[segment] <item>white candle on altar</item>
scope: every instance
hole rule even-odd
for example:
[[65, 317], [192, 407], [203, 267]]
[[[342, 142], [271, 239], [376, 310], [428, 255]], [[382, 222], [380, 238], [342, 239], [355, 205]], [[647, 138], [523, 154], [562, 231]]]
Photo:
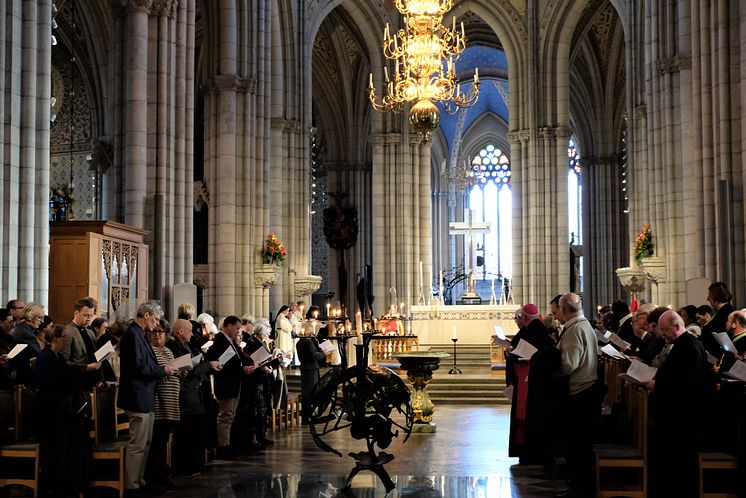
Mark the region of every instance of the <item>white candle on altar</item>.
[[404, 302], [401, 302], [400, 305], [400, 311], [399, 316], [402, 317], [404, 316], [404, 306], [405, 306]]
[[377, 319], [372, 317], [373, 329], [374, 332], [377, 331]]
[[443, 274], [443, 270], [440, 270], [439, 277], [439, 288], [440, 300], [441, 304], [444, 304], [444, 299]]
[[326, 306], [326, 314], [328, 320], [331, 317], [330, 312], [331, 307], [330, 303], [327, 303]]
[[454, 326], [452, 328], [452, 339], [458, 339], [457, 328], [458, 327]]
[[420, 259], [419, 264], [419, 282], [420, 290], [422, 290], [424, 289], [423, 284], [423, 263]]
[[361, 312], [356, 312], [355, 317], [355, 323], [356, 331], [360, 334], [363, 330], [362, 319]]

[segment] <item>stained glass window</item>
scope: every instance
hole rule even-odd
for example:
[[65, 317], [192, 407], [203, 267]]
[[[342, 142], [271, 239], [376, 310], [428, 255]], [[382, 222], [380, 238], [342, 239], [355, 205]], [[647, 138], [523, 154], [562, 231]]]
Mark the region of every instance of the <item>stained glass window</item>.
[[504, 152], [493, 144], [488, 144], [472, 157], [471, 163], [469, 197], [468, 205], [473, 211], [473, 220], [489, 222], [491, 231], [474, 235], [476, 257], [482, 257], [484, 262], [483, 266], [474, 266], [476, 278], [486, 280], [501, 276], [510, 278], [512, 274], [512, 252], [511, 241], [512, 221], [511, 217], [512, 203], [510, 160]]

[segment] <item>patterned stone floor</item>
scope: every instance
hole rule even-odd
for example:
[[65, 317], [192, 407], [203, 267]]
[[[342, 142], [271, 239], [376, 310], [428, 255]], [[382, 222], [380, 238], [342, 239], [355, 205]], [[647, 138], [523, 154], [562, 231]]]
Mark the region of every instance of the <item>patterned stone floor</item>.
[[[550, 497], [564, 488], [564, 481], [550, 479], [539, 466], [514, 466], [518, 461], [507, 457], [509, 407], [462, 408], [455, 406], [438, 406], [435, 415], [438, 431], [433, 434], [413, 434], [407, 442], [395, 441], [387, 451], [397, 457], [385, 466], [397, 486], [387, 497], [392, 498], [508, 498]], [[321, 450], [313, 442], [307, 428], [296, 427], [272, 436], [276, 444], [259, 453], [242, 457], [235, 461], [216, 461], [209, 464], [209, 470], [196, 478], [173, 478], [174, 488], [162, 496], [186, 498], [207, 497], [214, 498], [328, 498], [340, 496], [339, 491], [355, 462], [346, 453], [364, 449], [360, 443], [351, 439], [347, 430], [330, 436], [326, 441], [345, 455], [341, 458]], [[362, 473], [353, 480], [353, 494], [359, 498], [383, 498], [386, 494], [381, 482], [371, 473]]]

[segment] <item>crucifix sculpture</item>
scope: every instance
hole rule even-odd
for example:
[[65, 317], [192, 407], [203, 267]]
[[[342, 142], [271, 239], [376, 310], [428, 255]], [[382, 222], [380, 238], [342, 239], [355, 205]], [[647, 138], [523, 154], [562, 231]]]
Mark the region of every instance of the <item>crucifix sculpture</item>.
[[449, 230], [451, 235], [463, 235], [468, 237], [468, 256], [465, 271], [467, 278], [467, 289], [461, 297], [461, 301], [465, 304], [477, 304], [481, 303], [481, 298], [476, 291], [474, 271], [473, 269], [474, 255], [474, 249], [473, 234], [490, 232], [491, 228], [489, 222], [477, 222], [473, 221], [473, 211], [467, 208], [464, 215], [465, 222], [453, 222], [449, 223]]

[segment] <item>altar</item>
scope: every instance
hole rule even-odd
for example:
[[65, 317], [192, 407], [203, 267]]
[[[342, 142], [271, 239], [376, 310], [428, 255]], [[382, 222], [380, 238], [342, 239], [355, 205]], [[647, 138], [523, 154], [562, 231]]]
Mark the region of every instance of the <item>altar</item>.
[[457, 305], [435, 306], [412, 306], [410, 311], [412, 318], [411, 333], [419, 337], [419, 345], [450, 344], [455, 329], [459, 345], [482, 345], [489, 346], [495, 326], [500, 326], [505, 334], [512, 335], [518, 331], [514, 318], [515, 311], [521, 307], [513, 303], [512, 305]]

